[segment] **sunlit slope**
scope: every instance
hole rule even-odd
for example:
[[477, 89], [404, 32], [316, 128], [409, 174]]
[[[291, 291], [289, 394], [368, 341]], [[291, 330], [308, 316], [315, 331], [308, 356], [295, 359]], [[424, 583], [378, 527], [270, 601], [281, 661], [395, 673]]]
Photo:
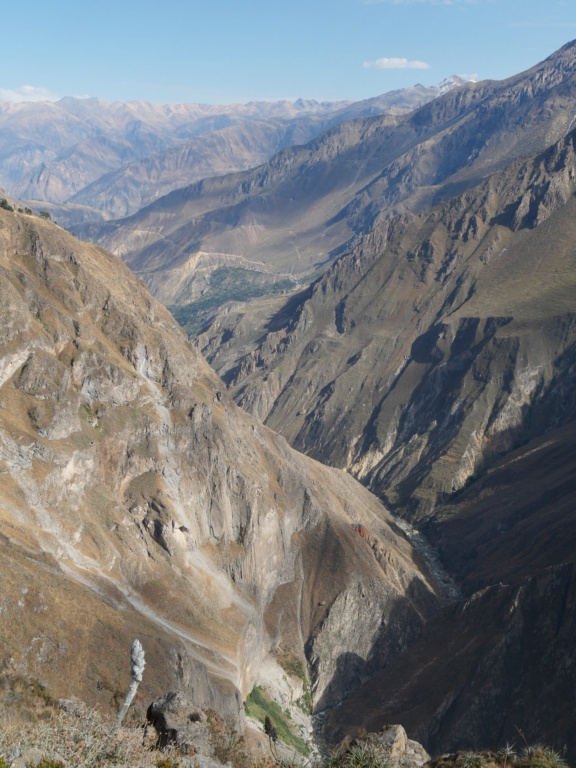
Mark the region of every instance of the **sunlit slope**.
[[550, 400], [550, 428], [574, 418], [574, 410], [551, 405], [574, 353], [576, 300], [575, 137], [574, 133], [528, 163], [518, 161], [483, 184], [421, 216], [402, 215], [380, 225], [352, 253], [339, 259], [318, 281], [271, 317], [263, 331], [234, 316], [219, 318], [199, 340], [204, 353], [231, 386], [237, 401], [286, 437], [294, 446], [328, 463], [345, 467], [398, 508], [417, 516], [430, 514], [440, 500], [459, 489], [494, 456], [547, 429], [545, 418], [532, 425], [526, 419], [537, 403]]
[[[241, 717], [241, 699], [264, 678], [273, 695], [285, 675], [271, 652], [292, 654], [303, 661], [331, 639], [360, 660], [365, 677], [380, 658], [396, 654], [416, 638], [426, 618], [442, 603], [441, 591], [406, 538], [393, 526], [382, 504], [345, 473], [326, 468], [290, 449], [286, 442], [235, 406], [218, 378], [191, 345], [173, 319], [118, 259], [37, 217], [0, 210], [0, 542], [4, 562], [0, 620], [0, 660], [46, 684], [52, 696], [76, 695], [95, 704], [99, 699], [96, 682], [106, 671], [114, 690], [125, 688], [128, 671], [119, 661], [135, 634], [141, 638], [154, 671], [148, 678], [147, 694], [158, 695], [176, 687], [186, 690], [201, 704], [222, 711], [232, 722]], [[329, 687], [337, 699], [360, 682], [330, 654], [319, 662], [310, 680], [316, 699]], [[339, 619], [341, 603], [355, 604], [355, 619], [368, 627], [361, 637]], [[333, 574], [322, 565], [322, 551], [338, 551], [343, 565]], [[359, 521], [371, 528], [375, 549], [369, 548], [352, 527]], [[401, 633], [388, 623], [390, 613], [401, 617]], [[369, 604], [357, 597], [370, 586]]]

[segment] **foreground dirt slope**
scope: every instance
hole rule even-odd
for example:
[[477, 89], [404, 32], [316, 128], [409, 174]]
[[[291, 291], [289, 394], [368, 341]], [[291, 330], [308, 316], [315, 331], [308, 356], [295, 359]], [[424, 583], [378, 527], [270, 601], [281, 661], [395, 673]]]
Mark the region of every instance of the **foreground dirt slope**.
[[[169, 315], [117, 258], [36, 217], [0, 210], [0, 545], [3, 557], [0, 623], [0, 658], [9, 670], [37, 678], [55, 695], [78, 695], [92, 702], [127, 685], [127, 650], [133, 636], [140, 636], [150, 659], [143, 692], [155, 696], [176, 685], [235, 720], [239, 715], [240, 701], [258, 680], [280, 687], [283, 674], [270, 651], [283, 652], [304, 659], [304, 651], [335, 643], [342, 653], [355, 653], [356, 678], [335, 667], [335, 657], [325, 655], [317, 660], [312, 683], [317, 700], [329, 689], [337, 698], [367, 676], [374, 658], [390, 658], [417, 637], [425, 620], [442, 602], [438, 590], [406, 538], [394, 527], [381, 503], [343, 472], [326, 468], [290, 449], [285, 441], [236, 407], [220, 382]], [[340, 603], [355, 606], [355, 626], [341, 617]], [[340, 558], [326, 571], [321, 554], [336, 550]], [[362, 539], [352, 526], [359, 522], [371, 530], [370, 544]], [[97, 693], [97, 679], [105, 679], [108, 694]], [[389, 615], [400, 617], [398, 627], [389, 624]]]

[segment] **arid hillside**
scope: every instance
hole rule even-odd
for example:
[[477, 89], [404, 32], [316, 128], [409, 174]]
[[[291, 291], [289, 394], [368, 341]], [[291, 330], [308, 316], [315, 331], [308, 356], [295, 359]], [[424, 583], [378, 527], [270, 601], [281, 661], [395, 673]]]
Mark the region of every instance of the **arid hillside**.
[[[141, 638], [149, 664], [141, 693], [149, 700], [175, 687], [188, 692], [200, 705], [212, 707], [234, 722], [242, 718], [242, 700], [258, 682], [282, 701], [302, 696], [302, 679], [289, 682], [277, 658], [315, 659], [311, 683], [314, 698], [341, 698], [378, 666], [416, 640], [426, 619], [445, 601], [440, 588], [404, 534], [394, 526], [381, 503], [347, 474], [326, 468], [290, 449], [284, 439], [257, 423], [234, 404], [221, 383], [170, 316], [118, 259], [37, 217], [0, 210], [0, 347], [0, 544], [3, 562], [0, 604], [0, 659], [5, 671], [36, 679], [53, 697], [74, 695], [100, 705], [127, 687], [127, 651], [134, 636]], [[371, 530], [370, 543], [359, 536], [354, 526], [360, 523]], [[341, 663], [350, 653], [355, 664]]]
[[574, 192], [576, 188], [575, 132], [571, 133], [547, 151], [527, 162], [518, 161], [481, 185], [421, 215], [401, 215], [380, 224], [353, 252], [340, 258], [316, 283], [281, 307], [262, 331], [234, 313], [220, 317], [197, 341], [201, 349], [229, 385], [237, 401], [284, 436], [299, 449], [328, 464], [345, 467], [399, 511], [415, 520], [431, 515], [442, 501], [461, 489], [498, 456], [551, 429], [573, 422], [576, 415], [571, 391], [574, 363], [576, 296], [576, 263], [574, 259]]

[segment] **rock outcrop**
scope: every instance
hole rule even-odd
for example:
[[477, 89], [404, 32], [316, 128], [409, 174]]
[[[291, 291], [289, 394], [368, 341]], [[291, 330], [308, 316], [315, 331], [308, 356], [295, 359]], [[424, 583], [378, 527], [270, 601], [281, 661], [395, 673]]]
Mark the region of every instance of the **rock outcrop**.
[[393, 765], [403, 768], [418, 768], [428, 762], [430, 757], [422, 745], [415, 741], [408, 738], [405, 729], [400, 725], [385, 725], [377, 733], [371, 734], [367, 737], [366, 742], [376, 744]]
[[430, 757], [422, 745], [415, 741], [407, 738], [406, 730], [400, 725], [385, 725], [377, 732], [362, 735], [351, 740], [345, 740], [336, 753], [326, 764], [364, 766], [389, 766], [389, 768], [420, 768], [429, 761]]
[[161, 749], [172, 745], [181, 753], [194, 756], [202, 768], [212, 768], [212, 765], [221, 765], [218, 761], [214, 760], [210, 729], [206, 713], [195, 705], [190, 699], [180, 692], [171, 692], [151, 703], [147, 711], [147, 719], [154, 729], [157, 735], [155, 744]]

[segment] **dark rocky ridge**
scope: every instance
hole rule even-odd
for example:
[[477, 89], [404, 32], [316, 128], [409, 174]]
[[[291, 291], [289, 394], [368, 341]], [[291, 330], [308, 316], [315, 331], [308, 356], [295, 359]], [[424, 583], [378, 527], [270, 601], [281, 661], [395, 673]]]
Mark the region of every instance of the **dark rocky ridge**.
[[285, 436], [296, 447], [329, 464], [345, 467], [406, 514], [422, 517], [467, 482], [490, 458], [575, 417], [570, 390], [574, 349], [574, 283], [576, 279], [572, 250], [575, 174], [574, 132], [546, 152], [528, 163], [518, 162], [478, 187], [422, 216], [401, 215], [381, 224], [352, 253], [339, 259], [319, 280], [272, 318], [262, 338], [247, 326], [220, 319], [198, 341], [204, 353], [229, 384], [238, 402]]

